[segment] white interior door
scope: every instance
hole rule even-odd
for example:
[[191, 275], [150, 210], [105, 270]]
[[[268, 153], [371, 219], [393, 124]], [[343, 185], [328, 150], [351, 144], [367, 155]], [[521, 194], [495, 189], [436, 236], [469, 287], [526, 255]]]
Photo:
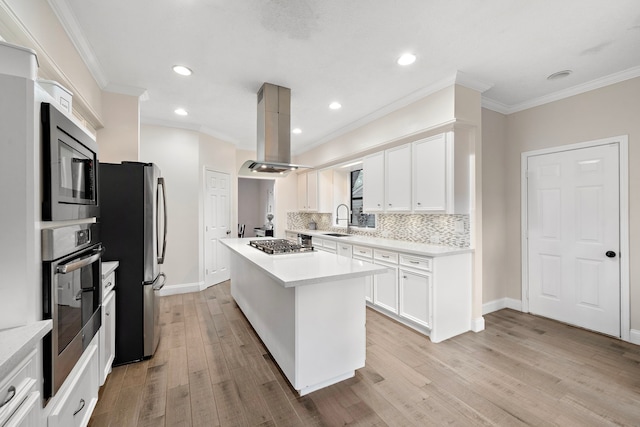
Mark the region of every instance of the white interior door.
[[229, 258], [227, 250], [218, 240], [229, 237], [230, 227], [230, 178], [228, 174], [207, 170], [205, 172], [205, 210], [204, 214], [205, 244], [205, 283], [207, 287], [230, 279], [229, 264]]
[[620, 232], [619, 145], [610, 144], [527, 157], [527, 216], [529, 312], [614, 336], [620, 336]]

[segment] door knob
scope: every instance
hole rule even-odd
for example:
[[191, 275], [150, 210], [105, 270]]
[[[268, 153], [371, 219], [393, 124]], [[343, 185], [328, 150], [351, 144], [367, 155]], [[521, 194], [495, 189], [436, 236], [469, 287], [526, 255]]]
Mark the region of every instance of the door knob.
[[607, 251], [605, 254], [606, 256], [610, 258], [614, 258], [616, 256], [616, 252], [612, 251]]

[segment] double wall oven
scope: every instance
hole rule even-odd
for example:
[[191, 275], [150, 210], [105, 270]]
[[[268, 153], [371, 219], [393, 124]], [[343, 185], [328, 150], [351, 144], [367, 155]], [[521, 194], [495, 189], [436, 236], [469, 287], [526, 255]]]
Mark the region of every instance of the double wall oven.
[[44, 380], [43, 397], [47, 399], [55, 395], [98, 331], [101, 325], [101, 259], [104, 251], [96, 218], [99, 214], [98, 195], [98, 172], [97, 145], [94, 138], [52, 104], [42, 102], [41, 107], [41, 122], [43, 174], [42, 215], [42, 260], [43, 272], [42, 307], [43, 319], [53, 319], [53, 330], [44, 339]]

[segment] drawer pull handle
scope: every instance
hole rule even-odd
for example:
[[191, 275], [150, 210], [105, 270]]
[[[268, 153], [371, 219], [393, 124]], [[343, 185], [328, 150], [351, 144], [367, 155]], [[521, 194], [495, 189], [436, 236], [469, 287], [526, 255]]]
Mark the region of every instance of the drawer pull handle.
[[366, 254], [366, 251], [359, 251], [359, 253], [364, 254]]
[[382, 258], [384, 258], [388, 259], [390, 257], [387, 255], [382, 255]]
[[7, 396], [4, 401], [0, 404], [0, 408], [1, 408], [7, 404], [14, 398], [16, 393], [16, 389], [14, 386], [10, 386], [8, 390]]
[[419, 261], [415, 261], [411, 260], [410, 262], [413, 264], [420, 264], [420, 262]]
[[106, 316], [110, 316], [110, 312], [106, 312], [106, 314], [105, 312]]
[[76, 415], [84, 409], [85, 405], [85, 401], [86, 400], [82, 399], [80, 401], [80, 406], [73, 414], [74, 417]]

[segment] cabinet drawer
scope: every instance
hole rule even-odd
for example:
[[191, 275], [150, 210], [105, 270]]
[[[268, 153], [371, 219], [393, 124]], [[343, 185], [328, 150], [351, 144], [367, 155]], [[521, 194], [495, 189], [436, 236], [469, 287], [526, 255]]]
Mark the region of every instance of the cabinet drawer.
[[21, 405], [25, 400], [33, 389], [36, 383], [36, 350], [34, 350], [25, 358], [18, 365], [0, 384], [0, 405], [3, 405], [0, 409], [0, 425], [3, 425]]
[[398, 262], [398, 254], [394, 252], [385, 251], [383, 250], [375, 249], [374, 252], [374, 259], [381, 261], [386, 262], [397, 264]]
[[349, 244], [339, 243], [337, 248], [337, 252], [339, 255], [351, 258], [353, 254], [353, 249], [352, 245]]
[[432, 271], [432, 258], [419, 256], [414, 255], [400, 254], [400, 263], [401, 265], [427, 271]]
[[106, 295], [107, 295], [109, 291], [113, 289], [115, 285], [115, 271], [109, 274], [102, 282], [103, 288], [103, 300]]
[[328, 240], [322, 240], [323, 244], [321, 245], [325, 248], [335, 250], [337, 249], [337, 243], [336, 241]]
[[371, 259], [373, 255], [373, 251], [372, 248], [353, 245], [353, 256], [356, 257], [363, 258], [367, 258]]
[[[40, 402], [40, 393], [37, 391], [32, 391], [12, 416], [6, 424], [3, 424], [3, 427], [28, 427], [39, 426], [41, 423], [39, 406]], [[34, 389], [35, 387], [35, 379], [34, 381]]]
[[90, 345], [85, 351], [79, 363], [79, 369], [72, 371], [74, 376], [67, 378], [68, 384], [63, 385], [65, 388], [62, 394], [58, 396], [58, 400], [48, 419], [48, 427], [62, 427], [85, 426], [87, 425], [98, 398], [98, 370], [98, 353], [96, 345]]

